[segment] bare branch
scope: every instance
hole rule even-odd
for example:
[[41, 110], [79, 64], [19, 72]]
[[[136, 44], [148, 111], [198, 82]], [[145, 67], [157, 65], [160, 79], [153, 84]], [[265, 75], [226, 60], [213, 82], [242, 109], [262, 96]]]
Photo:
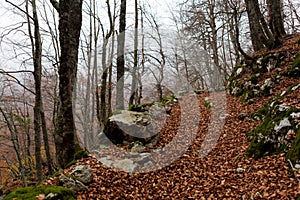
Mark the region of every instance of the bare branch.
[[32, 20], [34, 21], [34, 20], [27, 12], [22, 9], [17, 5], [7, 0], [5, 0], [5, 1], [13, 6], [19, 10]]
[[58, 2], [55, 0], [50, 0], [50, 1], [53, 6], [57, 11], [58, 13], [59, 11], [59, 2]]
[[0, 71], [0, 74], [3, 74], [13, 79], [15, 82], [26, 90], [30, 92], [35, 95], [35, 92], [30, 89], [23, 84], [15, 77], [7, 72], [3, 71]]

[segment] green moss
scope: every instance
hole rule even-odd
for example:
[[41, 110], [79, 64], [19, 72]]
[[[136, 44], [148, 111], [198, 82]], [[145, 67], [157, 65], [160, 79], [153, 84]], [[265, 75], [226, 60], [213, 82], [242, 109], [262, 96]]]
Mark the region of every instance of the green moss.
[[[246, 65], [240, 64], [241, 65], [236, 65], [233, 70], [232, 73], [228, 79], [228, 84], [226, 88], [226, 90], [230, 92], [231, 94], [235, 87], [241, 88], [240, 89], [236, 95], [237, 96], [243, 95], [242, 94], [243, 84], [238, 81], [238, 79], [242, 77], [244, 74], [245, 69]], [[242, 73], [241, 71], [238, 75], [238, 69], [242, 69]], [[242, 61], [242, 63], [245, 63], [245, 61]]]
[[143, 143], [139, 141], [135, 141], [135, 142], [130, 143], [129, 147], [127, 148], [132, 149], [133, 146], [138, 145], [143, 145]]
[[174, 94], [168, 97], [162, 97], [161, 103], [165, 104], [167, 102], [171, 102], [178, 99], [176, 97]]
[[255, 97], [254, 92], [252, 89], [246, 89], [243, 94], [241, 100], [242, 102], [246, 102], [250, 99], [254, 98]]
[[209, 102], [204, 102], [204, 106], [209, 109], [212, 107], [211, 103]]
[[68, 163], [65, 167], [65, 168], [69, 168], [71, 166], [76, 164], [78, 162], [76, 160], [72, 160], [72, 161]]
[[83, 150], [76, 152], [74, 156], [74, 159], [77, 160], [84, 158], [87, 158], [89, 154], [87, 151]]
[[279, 137], [285, 137], [285, 135], [278, 135], [274, 129], [275, 125], [278, 125], [283, 118], [288, 118], [291, 123], [291, 129], [296, 130], [298, 129], [295, 122], [290, 117], [291, 113], [296, 112], [300, 112], [300, 109], [291, 108], [287, 111], [279, 112], [278, 107], [274, 106], [269, 109], [264, 108], [264, 109], [260, 111], [261, 115], [264, 116], [264, 121], [253, 130], [248, 133], [247, 136], [251, 143], [247, 151], [246, 155], [250, 157], [258, 158], [270, 155], [274, 153], [279, 153], [287, 150], [287, 144], [279, 142]]
[[62, 174], [63, 170], [60, 170], [56, 172], [51, 176], [52, 178], [60, 176]]
[[44, 186], [30, 187], [20, 188], [12, 192], [6, 196], [5, 195], [4, 200], [10, 200], [14, 199], [19, 200], [34, 200], [38, 199], [35, 197], [43, 193], [46, 196], [51, 193], [57, 196], [56, 197], [55, 199], [68, 200], [74, 200], [76, 199], [75, 192], [63, 187], [59, 186], [55, 186], [47, 185], [49, 186]]
[[138, 104], [131, 104], [128, 109], [129, 111], [142, 112], [148, 111], [152, 105], [154, 105], [153, 101], [152, 103]]
[[82, 148], [79, 144], [75, 144], [75, 152], [74, 159], [77, 160], [84, 158], [87, 158], [89, 154], [87, 151]]
[[299, 161], [300, 159], [300, 129], [299, 127], [296, 137], [293, 142], [291, 148], [287, 154], [287, 159], [290, 159], [295, 165], [296, 161]]
[[257, 84], [260, 76], [262, 75], [259, 73], [256, 74], [252, 74], [248, 79], [249, 82], [250, 80], [252, 84]]
[[293, 62], [291, 67], [286, 71], [285, 71], [283, 75], [289, 77], [291, 77], [299, 79], [300, 77], [300, 52], [298, 52], [295, 56], [295, 58]]
[[128, 110], [131, 111], [132, 111], [139, 105], [137, 104], [133, 104], [129, 105], [129, 106]]

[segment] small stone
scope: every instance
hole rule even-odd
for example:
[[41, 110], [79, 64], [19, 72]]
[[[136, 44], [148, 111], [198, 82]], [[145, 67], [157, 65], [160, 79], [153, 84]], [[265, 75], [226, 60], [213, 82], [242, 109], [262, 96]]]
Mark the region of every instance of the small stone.
[[235, 87], [232, 91], [231, 93], [234, 95], [236, 95], [240, 89], [239, 87]]
[[254, 120], [259, 121], [262, 119], [258, 116], [254, 116]]
[[290, 115], [293, 119], [297, 119], [300, 118], [300, 112], [296, 113], [294, 112]]
[[48, 200], [55, 198], [57, 195], [58, 194], [50, 193], [44, 198], [46, 199], [50, 199]]
[[247, 113], [243, 112], [239, 114], [238, 117], [239, 120], [243, 120], [249, 115]]
[[284, 119], [280, 121], [279, 125], [275, 125], [274, 129], [277, 133], [278, 132], [283, 128], [286, 127], [290, 127], [291, 125], [290, 120], [289, 122], [288, 118], [284, 118]]
[[299, 84], [295, 86], [290, 90], [294, 91], [297, 90], [300, 86], [300, 84]]
[[258, 59], [256, 63], [259, 65], [263, 64], [262, 63], [263, 57], [262, 57]]
[[279, 95], [281, 96], [283, 96], [288, 92], [284, 91]]
[[277, 109], [281, 112], [287, 111], [290, 107], [284, 104], [282, 104], [278, 106], [280, 107]]
[[228, 114], [224, 113], [226, 114], [221, 114], [219, 117], [219, 119], [225, 119], [225, 118], [230, 116], [232, 115]]
[[241, 74], [241, 73], [243, 70], [243, 68], [238, 68], [237, 71], [237, 75]]
[[241, 173], [245, 171], [247, 171], [243, 168], [238, 168], [236, 169], [237, 173]]
[[133, 145], [134, 146], [132, 146], [130, 151], [133, 153], [140, 153], [145, 152], [145, 147], [141, 144], [143, 143], [138, 142], [134, 142]]

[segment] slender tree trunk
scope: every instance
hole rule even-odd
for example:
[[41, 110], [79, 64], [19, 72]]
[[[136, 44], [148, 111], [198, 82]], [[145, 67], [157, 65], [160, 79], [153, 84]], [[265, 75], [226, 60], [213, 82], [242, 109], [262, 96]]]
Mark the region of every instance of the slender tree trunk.
[[43, 137], [44, 144], [46, 156], [47, 162], [48, 174], [50, 174], [50, 175], [54, 173], [52, 157], [51, 155], [49, 141], [47, 127], [46, 119], [43, 107], [43, 103], [41, 103], [41, 121]]
[[107, 80], [109, 71], [109, 67], [107, 65], [107, 46], [110, 38], [114, 31], [114, 20], [112, 15], [111, 12], [109, 1], [106, 1], [107, 6], [107, 10], [110, 23], [110, 27], [108, 33], [106, 34], [104, 34], [104, 30], [102, 30], [103, 34], [102, 54], [102, 74], [101, 81], [100, 100], [100, 124], [103, 129], [104, 127], [104, 122], [105, 120], [108, 116], [107, 111], [108, 113], [107, 102]]
[[20, 149], [18, 138], [18, 133], [11, 121], [5, 112], [3, 111], [1, 107], [0, 106], [0, 111], [3, 116], [4, 120], [6, 123], [10, 133], [10, 141], [12, 142], [13, 148], [16, 154], [19, 166], [18, 167], [18, 173], [15, 173], [19, 176], [21, 176], [22, 184], [25, 188], [27, 186], [25, 170], [23, 163], [23, 162]]
[[[92, 51], [92, 45], [93, 31], [93, 27], [92, 22], [93, 22], [92, 18], [93, 14], [92, 9], [90, 9], [89, 16], [89, 35], [87, 43], [87, 79], [85, 95], [84, 108], [83, 114], [84, 122], [83, 126], [84, 130], [84, 146], [87, 148], [89, 148], [90, 142], [91, 141], [90, 138], [91, 134], [90, 129], [91, 125], [92, 127], [90, 115], [91, 107], [90, 109], [91, 97], [90, 99], [91, 93], [91, 71]], [[90, 0], [90, 5], [92, 5], [92, 0]]]
[[106, 104], [107, 85], [108, 70], [106, 62], [107, 54], [107, 50], [108, 38], [104, 37], [106, 38], [103, 38], [102, 51], [102, 71], [103, 69], [101, 80], [100, 99], [100, 123], [103, 129], [104, 125], [104, 122], [107, 116], [106, 109], [107, 111]]
[[[142, 34], [141, 43], [141, 70], [139, 70], [138, 75], [138, 81], [139, 85], [138, 94], [138, 98], [137, 103], [140, 104], [143, 97], [143, 91], [142, 76], [144, 72], [145, 68], [145, 41], [144, 24], [144, 20], [143, 13], [141, 10], [141, 36]], [[142, 7], [140, 7], [141, 9], [142, 11]]]
[[114, 44], [115, 46], [115, 32], [113, 32], [111, 40], [111, 47], [109, 59], [109, 69], [108, 86], [109, 84], [108, 93], [108, 116], [111, 115], [112, 111], [112, 77], [113, 73], [112, 69], [113, 65], [113, 57], [115, 49]]
[[124, 110], [124, 79], [125, 69], [124, 71], [125, 65], [125, 57], [124, 53], [125, 39], [126, 19], [126, 0], [121, 0], [120, 12], [119, 31], [118, 39], [117, 54], [117, 83], [116, 94], [117, 92], [116, 99], [116, 109]]
[[129, 105], [133, 104], [135, 100], [136, 103], [137, 101], [137, 76], [138, 58], [138, 5], [137, 0], [135, 0], [135, 19], [134, 36], [134, 62], [132, 74], [132, 78], [131, 93], [129, 101]]
[[[41, 145], [41, 118], [42, 104], [41, 81], [41, 77], [42, 67], [41, 63], [42, 53], [42, 47], [41, 38], [39, 30], [39, 24], [36, 7], [36, 3], [35, 0], [32, 0], [32, 7], [33, 17], [32, 17], [34, 25], [34, 37], [31, 32], [30, 21], [29, 17], [27, 18], [28, 22], [29, 33], [32, 46], [33, 62], [34, 67], [34, 71], [33, 76], [34, 74], [35, 93], [34, 116], [34, 125], [35, 135], [34, 139], [35, 143], [35, 151], [36, 167], [37, 177], [38, 181], [41, 181], [43, 176], [42, 172], [42, 168]], [[27, 0], [26, 3], [26, 8], [27, 12], [29, 10], [28, 6], [29, 2]]]

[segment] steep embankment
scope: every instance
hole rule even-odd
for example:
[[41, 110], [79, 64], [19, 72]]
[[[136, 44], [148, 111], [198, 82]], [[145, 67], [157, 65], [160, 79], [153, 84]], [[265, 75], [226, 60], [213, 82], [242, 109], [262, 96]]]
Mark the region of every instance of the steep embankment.
[[[300, 191], [299, 174], [292, 172], [290, 164], [285, 157], [288, 151], [294, 167], [297, 159], [299, 147], [295, 141], [300, 137], [298, 115], [300, 106], [299, 53], [297, 57], [299, 36], [293, 36], [287, 39], [284, 46], [271, 52], [259, 52], [253, 61], [237, 66], [228, 85], [228, 90], [232, 95], [227, 94], [225, 98], [217, 93], [211, 101], [227, 101], [226, 114], [221, 117], [226, 120], [216, 145], [208, 155], [203, 157], [198, 155], [201, 149], [211, 122], [212, 109], [204, 99], [213, 97], [209, 94], [201, 94], [197, 96], [199, 103], [199, 108], [193, 105], [187, 110], [180, 109], [185, 100], [181, 100], [173, 108], [170, 115], [166, 120], [166, 125], [161, 131], [161, 139], [157, 147], [161, 149], [171, 143], [176, 151], [177, 145], [191, 142], [190, 126], [186, 126], [185, 134], [181, 135], [177, 143], [172, 143], [172, 139], [178, 134], [177, 130], [181, 122], [180, 115], [184, 112], [191, 112], [200, 110], [199, 125], [196, 138], [185, 153], [173, 163], [159, 170], [146, 173], [136, 173], [130, 174], [114, 168], [106, 167], [96, 159], [100, 156], [95, 154], [86, 159], [79, 160], [76, 165], [90, 165], [93, 172], [93, 180], [86, 191], [78, 193], [78, 199], [295, 199], [300, 197]], [[48, 185], [57, 183], [57, 178], [46, 181]], [[160, 163], [159, 156], [158, 158], [151, 163]], [[196, 121], [187, 119], [186, 123], [193, 123]], [[64, 172], [69, 173], [73, 166]], [[107, 148], [106, 152], [115, 150]], [[266, 155], [271, 155], [263, 158], [259, 158]], [[115, 160], [118, 157], [116, 151]], [[271, 154], [276, 151], [279, 154]]]

